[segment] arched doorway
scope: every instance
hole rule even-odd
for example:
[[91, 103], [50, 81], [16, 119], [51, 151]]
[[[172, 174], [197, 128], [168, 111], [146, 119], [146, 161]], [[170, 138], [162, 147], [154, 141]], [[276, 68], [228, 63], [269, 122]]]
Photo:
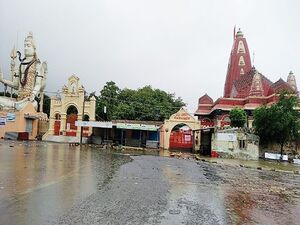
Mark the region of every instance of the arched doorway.
[[173, 127], [173, 128], [170, 133], [169, 145], [171, 150], [189, 150], [191, 151], [193, 147], [193, 134], [192, 130], [189, 126], [184, 123], [180, 123]]
[[178, 112], [170, 116], [170, 118], [164, 122], [163, 126], [161, 126], [160, 131], [160, 147], [167, 150], [171, 148], [192, 150], [194, 152], [199, 151], [200, 147], [200, 135], [198, 131], [197, 133], [198, 135], [193, 136], [195, 131], [200, 130], [200, 122], [193, 117], [185, 108], [181, 108]]
[[[82, 136], [84, 137], [88, 137], [89, 135], [89, 127], [83, 127], [83, 131]], [[83, 118], [83, 121], [89, 121], [89, 115], [85, 114]]]
[[73, 105], [70, 105], [67, 110], [66, 125], [65, 130], [66, 128], [66, 136], [76, 136], [77, 128], [77, 126], [75, 126], [75, 121], [77, 121], [78, 116], [78, 112], [77, 108]]
[[58, 113], [55, 114], [54, 129], [54, 135], [60, 135], [60, 131], [61, 119], [61, 115]]

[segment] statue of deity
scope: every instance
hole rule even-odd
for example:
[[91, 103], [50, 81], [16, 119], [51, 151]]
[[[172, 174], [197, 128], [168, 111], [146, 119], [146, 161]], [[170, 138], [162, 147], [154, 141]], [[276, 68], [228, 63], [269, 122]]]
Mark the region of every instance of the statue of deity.
[[[36, 110], [38, 105], [36, 99], [37, 98], [41, 98], [45, 87], [45, 83], [47, 75], [47, 63], [45, 62], [41, 63], [36, 53], [36, 46], [31, 32], [24, 40], [24, 57], [23, 59], [21, 53], [13, 48], [11, 55], [11, 70], [12, 80], [7, 80], [3, 79], [3, 75], [0, 69], [0, 82], [7, 86], [17, 90], [17, 99], [10, 98], [2, 96], [0, 98], [0, 107], [3, 108], [21, 110], [29, 102], [31, 102]], [[19, 62], [17, 66], [15, 60], [18, 54]]]

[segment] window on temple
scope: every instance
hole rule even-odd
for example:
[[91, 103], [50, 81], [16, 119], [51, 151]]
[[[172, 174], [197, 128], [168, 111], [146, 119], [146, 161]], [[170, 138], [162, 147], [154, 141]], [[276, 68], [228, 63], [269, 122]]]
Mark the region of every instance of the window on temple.
[[243, 41], [239, 41], [238, 47], [238, 51], [236, 52], [241, 53], [245, 53], [245, 49]]
[[244, 57], [242, 56], [240, 56], [239, 61], [239, 66], [244, 66], [245, 64]]

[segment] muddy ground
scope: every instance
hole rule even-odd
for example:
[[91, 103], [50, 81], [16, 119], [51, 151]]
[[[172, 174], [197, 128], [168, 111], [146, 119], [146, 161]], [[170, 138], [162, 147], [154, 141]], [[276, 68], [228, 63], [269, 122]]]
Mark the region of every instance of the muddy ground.
[[289, 173], [251, 169], [238, 166], [225, 165], [206, 162], [155, 156], [130, 156], [119, 153], [105, 152], [94, 149], [84, 149], [48, 143], [40, 143], [23, 145], [15, 144], [12, 148], [1, 142], [0, 152], [0, 224], [51, 224], [55, 225], [70, 224], [181, 224], [299, 224], [300, 218], [300, 175]]

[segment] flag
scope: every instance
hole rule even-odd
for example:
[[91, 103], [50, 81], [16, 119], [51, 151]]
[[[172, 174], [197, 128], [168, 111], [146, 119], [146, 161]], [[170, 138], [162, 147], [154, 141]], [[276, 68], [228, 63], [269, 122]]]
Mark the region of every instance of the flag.
[[236, 26], [235, 24], [233, 32], [233, 37], [235, 41], [236, 31]]

